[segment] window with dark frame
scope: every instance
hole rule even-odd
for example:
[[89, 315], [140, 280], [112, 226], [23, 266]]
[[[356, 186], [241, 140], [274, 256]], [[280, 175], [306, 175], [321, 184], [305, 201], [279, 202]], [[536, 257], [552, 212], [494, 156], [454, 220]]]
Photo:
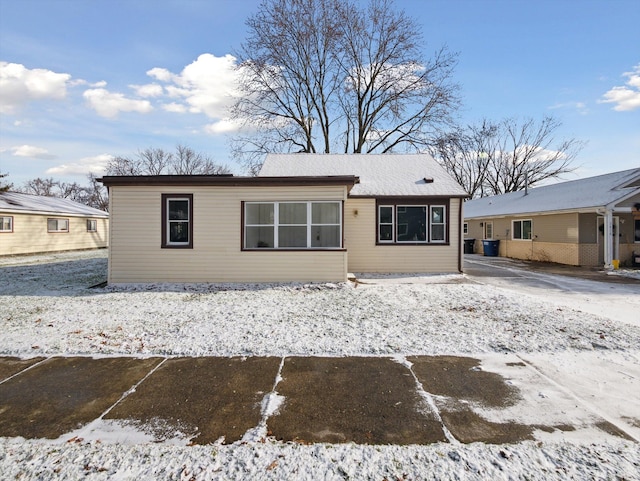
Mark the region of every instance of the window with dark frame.
[[162, 241], [161, 246], [164, 248], [193, 248], [193, 194], [162, 194]]
[[635, 219], [634, 222], [634, 242], [636, 243], [640, 243], [640, 219]]
[[65, 233], [69, 232], [69, 220], [60, 218], [47, 218], [47, 231], [50, 233]]
[[13, 232], [13, 217], [11, 216], [0, 216], [0, 232], [8, 233]]
[[410, 204], [402, 203], [394, 204], [378, 203], [377, 243], [382, 244], [446, 244], [448, 240], [447, 235], [447, 204]]
[[532, 220], [514, 220], [513, 223], [512, 235], [514, 240], [532, 240]]
[[243, 249], [334, 249], [342, 247], [342, 207], [341, 202], [329, 201], [289, 201], [285, 202], [244, 202]]

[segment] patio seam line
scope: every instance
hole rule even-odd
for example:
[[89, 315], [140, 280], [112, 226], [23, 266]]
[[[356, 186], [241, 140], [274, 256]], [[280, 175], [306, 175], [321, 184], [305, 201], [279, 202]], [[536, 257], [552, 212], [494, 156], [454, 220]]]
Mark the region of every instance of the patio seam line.
[[[109, 407], [99, 416], [84, 426], [78, 431], [73, 431], [70, 433], [66, 433], [60, 436], [59, 440], [64, 441], [68, 441], [71, 439], [81, 437], [82, 433], [90, 431], [96, 423], [104, 418], [104, 417], [127, 397], [131, 394], [135, 392], [137, 388], [161, 366], [169, 359], [165, 357], [142, 378], [122, 394], [118, 400]], [[66, 440], [66, 436], [75, 432], [76, 434], [71, 438]]]
[[440, 414], [440, 412], [435, 402], [433, 394], [432, 394], [425, 390], [412, 368], [413, 364], [403, 356], [393, 357], [393, 361], [400, 363], [410, 372], [414, 379], [419, 396], [426, 401], [427, 405], [431, 408], [437, 420], [441, 425], [443, 432], [449, 443], [456, 445], [461, 445], [460, 441], [456, 439], [446, 425]]
[[54, 358], [58, 356], [51, 356], [46, 358], [45, 358], [40, 361], [33, 364], [8, 377], [0, 382], [0, 385], [29, 370], [39, 365], [44, 362]]

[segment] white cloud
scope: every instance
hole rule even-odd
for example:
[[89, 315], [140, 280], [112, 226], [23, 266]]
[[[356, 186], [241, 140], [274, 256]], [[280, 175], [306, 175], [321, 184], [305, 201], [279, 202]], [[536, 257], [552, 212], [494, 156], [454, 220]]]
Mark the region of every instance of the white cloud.
[[13, 114], [20, 110], [28, 101], [39, 99], [62, 99], [66, 97], [67, 91], [67, 84], [71, 78], [71, 74], [59, 73], [44, 69], [27, 69], [23, 64], [0, 62], [0, 113]]
[[89, 89], [84, 92], [83, 96], [87, 101], [90, 107], [94, 109], [99, 115], [108, 118], [115, 118], [121, 112], [130, 112], [147, 113], [154, 109], [148, 100], [139, 100], [127, 98], [121, 93], [113, 93], [101, 88], [99, 89]]
[[138, 96], [143, 97], [160, 97], [163, 93], [163, 88], [160, 84], [152, 83], [151, 84], [139, 85], [129, 85], [135, 91]]
[[[180, 74], [174, 74], [164, 68], [155, 68], [148, 71], [147, 75], [168, 84], [165, 89], [170, 98], [183, 99], [186, 110], [193, 113], [203, 113], [210, 118], [217, 119], [224, 119], [228, 114], [228, 109], [232, 103], [237, 83], [236, 58], [231, 55], [219, 57], [207, 53], [201, 55], [193, 62], [185, 67]], [[183, 111], [177, 107], [180, 103], [174, 102], [164, 110]]]
[[46, 174], [57, 175], [86, 175], [90, 173], [97, 175], [102, 175], [106, 171], [107, 163], [114, 157], [109, 154], [102, 154], [97, 156], [81, 158], [78, 162], [72, 163], [62, 164], [58, 166], [50, 168], [46, 171]]
[[204, 132], [211, 134], [219, 134], [224, 133], [235, 132], [241, 129], [242, 125], [238, 122], [231, 119], [223, 119], [210, 124], [209, 124], [204, 127]]
[[624, 73], [623, 76], [629, 79], [626, 83], [626, 86], [616, 86], [604, 94], [602, 99], [598, 102], [603, 103], [614, 103], [615, 105], [613, 109], [617, 111], [630, 111], [640, 108], [640, 63], [634, 67], [633, 71]]
[[183, 113], [187, 112], [187, 109], [185, 105], [176, 103], [172, 102], [167, 104], [162, 105], [162, 108], [166, 111], [176, 113]]
[[57, 157], [54, 155], [49, 153], [46, 149], [34, 146], [28, 145], [22, 145], [11, 148], [14, 156], [32, 158], [47, 160], [54, 159]]
[[174, 81], [174, 75], [169, 70], [162, 68], [156, 67], [146, 72], [147, 75], [161, 81], [166, 82], [170, 82]]
[[586, 103], [582, 102], [566, 102], [564, 103], [560, 103], [547, 107], [551, 110], [560, 109], [572, 109], [576, 111], [582, 115], [586, 115], [589, 113], [589, 109]]

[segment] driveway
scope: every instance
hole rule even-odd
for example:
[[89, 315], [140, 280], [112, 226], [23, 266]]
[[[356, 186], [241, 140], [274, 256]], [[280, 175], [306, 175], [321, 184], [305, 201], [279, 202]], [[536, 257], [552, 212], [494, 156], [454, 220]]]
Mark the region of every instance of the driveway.
[[595, 269], [522, 261], [500, 257], [493, 257], [465, 254], [464, 271], [466, 277], [473, 282], [485, 285], [489, 288], [501, 288], [527, 295], [544, 298], [545, 300], [558, 306], [572, 308], [600, 316], [614, 322], [624, 322], [640, 327], [640, 279], [608, 274]]

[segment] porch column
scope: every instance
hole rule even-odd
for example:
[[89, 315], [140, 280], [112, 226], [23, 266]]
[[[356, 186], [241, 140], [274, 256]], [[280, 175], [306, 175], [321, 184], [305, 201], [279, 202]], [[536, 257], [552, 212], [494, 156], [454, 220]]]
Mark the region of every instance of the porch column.
[[604, 217], [604, 269], [612, 269], [613, 252], [614, 248], [613, 243], [613, 213], [611, 209], [606, 209]]

